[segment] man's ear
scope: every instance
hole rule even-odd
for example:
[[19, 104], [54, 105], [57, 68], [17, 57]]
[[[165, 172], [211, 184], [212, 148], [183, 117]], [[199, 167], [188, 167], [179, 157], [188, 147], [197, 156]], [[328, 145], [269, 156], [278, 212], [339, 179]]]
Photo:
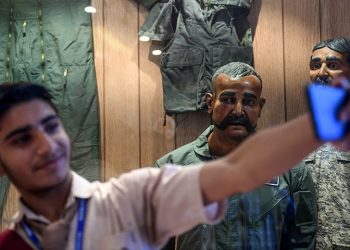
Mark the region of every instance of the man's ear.
[[260, 117], [261, 113], [265, 103], [266, 99], [264, 97], [260, 97], [259, 100], [260, 111], [259, 112], [258, 117]]
[[210, 114], [212, 113], [213, 105], [213, 95], [210, 93], [206, 93], [205, 97], [206, 105], [207, 103], [208, 113]]

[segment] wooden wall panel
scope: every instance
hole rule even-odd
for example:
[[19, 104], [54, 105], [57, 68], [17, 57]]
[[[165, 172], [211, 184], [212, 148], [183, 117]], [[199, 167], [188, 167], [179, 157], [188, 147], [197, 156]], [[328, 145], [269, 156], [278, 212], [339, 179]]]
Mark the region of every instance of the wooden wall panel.
[[176, 148], [177, 148], [196, 139], [210, 124], [210, 117], [208, 113], [202, 112], [188, 112], [188, 113], [176, 115], [176, 138], [175, 142]]
[[292, 0], [294, 1], [284, 0], [284, 69], [286, 89], [286, 110], [287, 120], [289, 120], [300, 114], [304, 113], [307, 109], [305, 94], [305, 86], [308, 81], [309, 83], [309, 61], [313, 45], [320, 39], [320, 29], [319, 22], [320, 14], [319, 0]]
[[106, 178], [114, 176], [139, 166], [140, 152], [140, 146], [139, 129], [140, 125], [139, 112], [139, 81], [138, 58], [138, 7], [136, 2], [129, 0], [104, 0], [104, 77], [105, 129], [105, 156]]
[[106, 179], [105, 178], [105, 161], [101, 159], [105, 159], [105, 122], [105, 116], [104, 93], [104, 50], [104, 18], [103, 14], [104, 4], [103, 0], [92, 0], [91, 3], [97, 10], [96, 14], [92, 14], [93, 35], [94, 51], [94, 58], [96, 75], [98, 94], [99, 103], [100, 131], [100, 145], [102, 145], [100, 148], [100, 175], [102, 180]]
[[284, 101], [285, 103], [284, 88], [283, 59], [283, 35], [282, 12], [282, 0], [255, 0], [250, 14], [250, 18], [254, 32], [254, 40], [253, 44], [254, 50], [254, 62], [256, 70], [260, 73], [263, 81], [263, 95], [267, 100], [258, 124], [259, 128], [265, 128], [285, 121], [285, 116]]
[[321, 39], [323, 40], [339, 36], [344, 36], [350, 39], [350, 26], [349, 28], [350, 20], [349, 10], [350, 8], [350, 0], [321, 0]]
[[9, 219], [18, 211], [19, 201], [19, 194], [13, 185], [11, 184], [7, 194], [7, 199], [3, 209], [3, 212], [0, 225], [0, 232], [4, 229], [8, 227], [8, 223], [7, 225], [8, 219]]
[[[150, 52], [154, 49], [162, 49], [163, 45], [153, 42], [140, 42], [139, 47], [139, 61], [140, 83], [140, 162], [140, 166], [152, 166], [157, 159], [174, 149], [175, 143], [175, 120], [171, 117], [166, 117], [166, 126], [164, 126], [163, 90], [162, 86], [162, 82], [159, 65], [160, 56], [155, 56]], [[139, 12], [139, 25], [141, 26], [148, 14], [147, 10], [140, 5]]]

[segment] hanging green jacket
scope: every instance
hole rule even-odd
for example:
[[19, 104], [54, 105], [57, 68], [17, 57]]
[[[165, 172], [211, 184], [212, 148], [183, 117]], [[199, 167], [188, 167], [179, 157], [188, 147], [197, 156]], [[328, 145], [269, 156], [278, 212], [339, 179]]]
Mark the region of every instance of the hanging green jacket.
[[247, 18], [253, 0], [170, 0], [157, 2], [152, 8], [140, 31], [138, 36], [148, 36], [151, 40], [162, 41], [166, 44], [161, 56], [161, 69], [163, 88], [164, 109], [168, 113], [175, 113], [202, 110], [206, 110], [205, 94], [211, 91], [211, 79], [215, 71], [222, 66], [234, 61], [252, 64], [253, 58], [252, 39], [251, 28]]
[[[317, 224], [317, 205], [315, 192], [311, 176], [304, 165], [300, 164], [288, 172], [270, 181], [254, 191], [244, 194], [238, 194], [228, 198], [227, 211], [223, 221], [216, 225], [201, 225], [178, 237], [164, 248], [168, 250], [179, 249], [184, 250], [188, 249], [195, 250], [222, 250], [245, 249], [254, 250], [295, 249], [314, 249]], [[155, 166], [160, 167], [167, 163], [186, 165], [212, 160], [208, 145], [208, 137], [214, 128], [210, 125], [196, 140], [173, 151], [158, 160]]]
[[71, 168], [91, 181], [99, 178], [99, 124], [97, 90], [93, 56], [92, 31], [91, 15], [85, 12], [84, 8], [90, 4], [90, 0], [0, 0], [0, 82], [28, 81], [44, 85], [52, 94], [65, 128], [71, 140], [72, 146], [72, 155]]

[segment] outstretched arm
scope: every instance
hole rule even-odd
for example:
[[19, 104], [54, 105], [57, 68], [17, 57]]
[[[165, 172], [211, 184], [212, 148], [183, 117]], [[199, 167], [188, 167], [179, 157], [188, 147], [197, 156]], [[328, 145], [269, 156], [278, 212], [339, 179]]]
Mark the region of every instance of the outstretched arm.
[[300, 161], [309, 153], [323, 144], [317, 140], [314, 134], [310, 115], [306, 114], [292, 121], [282, 125], [262, 131], [243, 142], [240, 146], [227, 156], [217, 160], [206, 163], [202, 169], [200, 177], [200, 182], [204, 200], [206, 204], [215, 201], [224, 199], [229, 196], [242, 192], [247, 192], [261, 185], [268, 180], [283, 173], [294, 166]]

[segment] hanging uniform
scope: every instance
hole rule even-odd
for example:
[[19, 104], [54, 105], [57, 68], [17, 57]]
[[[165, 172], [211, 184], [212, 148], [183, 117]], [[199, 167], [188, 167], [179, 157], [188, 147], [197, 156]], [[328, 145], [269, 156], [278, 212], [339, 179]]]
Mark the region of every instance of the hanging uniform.
[[91, 15], [85, 12], [84, 8], [90, 4], [90, 0], [0, 0], [0, 82], [28, 81], [44, 85], [51, 93], [58, 108], [59, 113], [72, 144], [72, 155], [71, 168], [89, 180], [99, 180], [99, 125], [97, 91], [95, 71], [94, 67], [91, 20]]
[[176, 113], [188, 111], [205, 110], [206, 108], [204, 97], [207, 92], [211, 92], [211, 79], [214, 72], [223, 65], [235, 61], [239, 61], [252, 65], [253, 56], [251, 28], [247, 18], [251, 5], [251, 0], [170, 0], [165, 3], [161, 1], [155, 4], [152, 8], [147, 19], [139, 32], [139, 36], [147, 36], [154, 40], [166, 42], [161, 58], [161, 69], [163, 88], [164, 108], [167, 113]]

